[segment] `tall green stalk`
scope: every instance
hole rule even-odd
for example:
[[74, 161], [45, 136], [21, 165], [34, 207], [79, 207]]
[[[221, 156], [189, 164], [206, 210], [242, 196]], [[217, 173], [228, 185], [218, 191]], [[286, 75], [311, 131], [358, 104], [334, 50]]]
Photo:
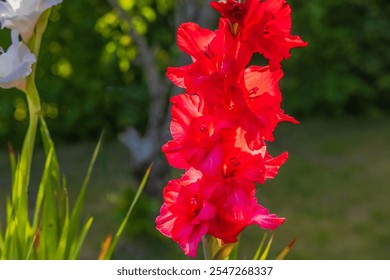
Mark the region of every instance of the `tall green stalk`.
[[[28, 188], [30, 183], [31, 167], [38, 124], [39, 119], [41, 112], [40, 97], [35, 82], [36, 62], [32, 67], [32, 72], [26, 79], [26, 86], [24, 90], [27, 100], [29, 116], [29, 125], [24, 140], [20, 157], [18, 161], [17, 166], [13, 175], [11, 201], [8, 202], [7, 211], [7, 221], [10, 226], [7, 229], [4, 238], [6, 246], [3, 249], [2, 258], [19, 259], [27, 258], [28, 252], [28, 248], [31, 247], [31, 236], [34, 236], [34, 230], [31, 226], [29, 221], [28, 206]], [[34, 34], [27, 44], [32, 53], [38, 58], [43, 34], [46, 28], [51, 9], [47, 9], [41, 16], [36, 25]]]

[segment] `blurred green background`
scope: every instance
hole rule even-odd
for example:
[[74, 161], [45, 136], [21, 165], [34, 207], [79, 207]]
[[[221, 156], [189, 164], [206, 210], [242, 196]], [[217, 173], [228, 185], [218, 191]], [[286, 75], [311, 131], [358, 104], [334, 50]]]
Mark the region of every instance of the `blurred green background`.
[[[309, 43], [308, 48], [292, 50], [292, 57], [283, 63], [285, 75], [280, 84], [284, 95], [283, 110], [300, 120], [301, 125], [281, 124], [276, 133], [276, 141], [269, 146], [274, 155], [285, 150], [289, 151], [289, 160], [275, 179], [258, 188], [260, 202], [278, 215], [287, 217], [287, 221], [276, 233], [271, 257], [292, 239], [298, 238], [288, 259], [390, 259], [390, 253], [390, 28], [390, 3], [385, 0], [289, 0], [293, 10], [293, 32]], [[117, 139], [118, 134], [131, 125], [144, 134], [148, 115], [149, 98], [144, 74], [139, 66], [139, 50], [133, 40], [125, 31], [127, 27], [105, 0], [66, 1], [55, 8], [43, 42], [37, 73], [37, 82], [49, 128], [57, 146], [61, 168], [74, 195], [80, 186], [95, 144], [101, 132], [105, 129], [105, 140], [88, 193], [86, 213], [96, 217], [83, 258], [96, 258], [105, 235], [114, 232], [125, 212], [137, 186], [129, 167], [130, 157], [126, 149]], [[163, 77], [167, 65], [174, 65], [179, 53], [175, 43], [175, 0], [124, 1], [118, 1], [131, 17], [137, 33], [145, 37], [153, 48], [155, 60]], [[115, 257], [125, 259], [185, 258], [175, 244], [154, 230], [154, 220], [158, 213], [162, 198], [143, 195]], [[27, 124], [27, 107], [23, 95], [17, 91], [0, 89], [0, 185], [1, 203], [9, 190], [10, 182], [7, 143], [12, 143], [16, 150], [20, 149]], [[244, 231], [241, 256], [247, 259], [252, 253], [253, 243], [260, 242], [261, 232], [254, 227]], [[32, 191], [39, 180], [43, 163], [43, 154], [37, 149], [35, 160]], [[5, 30], [0, 31], [0, 43], [5, 50], [9, 43], [9, 33]]]

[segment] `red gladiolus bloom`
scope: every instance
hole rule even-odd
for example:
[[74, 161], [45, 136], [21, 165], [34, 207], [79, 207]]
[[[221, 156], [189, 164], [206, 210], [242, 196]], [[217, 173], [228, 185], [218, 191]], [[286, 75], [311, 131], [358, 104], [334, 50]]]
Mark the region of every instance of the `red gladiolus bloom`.
[[226, 3], [222, 2], [213, 2], [210, 4], [232, 23], [239, 23], [239, 30], [242, 42], [248, 44], [253, 52], [257, 52], [261, 54], [270, 61], [271, 69], [278, 69], [280, 62], [290, 56], [289, 52], [291, 48], [299, 47], [303, 47], [308, 44], [302, 41], [299, 36], [294, 36], [290, 34], [291, 30], [291, 9], [285, 0], [269, 0], [265, 1], [257, 0], [246, 0], [241, 2], [234, 0], [227, 0]]
[[[243, 119], [242, 125], [249, 131], [248, 137], [253, 134], [250, 139], [258, 143], [262, 139], [269, 141], [274, 141], [273, 132], [279, 122], [286, 121], [298, 123], [295, 119], [285, 114], [280, 107], [282, 96], [278, 84], [279, 81], [283, 75], [283, 72], [279, 69], [272, 72], [268, 66], [265, 67], [253, 66], [246, 69], [244, 75], [244, 80], [243, 84], [245, 84], [244, 97], [246, 104], [249, 109], [248, 117]], [[257, 148], [258, 144], [254, 146]], [[259, 129], [255, 129], [256, 126]]]
[[202, 107], [199, 101], [199, 97], [194, 95], [179, 95], [172, 98], [171, 101], [173, 103], [172, 112], [171, 132], [173, 139], [165, 144], [162, 149], [171, 165], [177, 168], [186, 169], [193, 167], [198, 169], [207, 161], [213, 160], [217, 161], [221, 156], [217, 151], [217, 147], [222, 140], [223, 131], [228, 131], [232, 126], [232, 120], [230, 120], [228, 115], [202, 115]]
[[229, 29], [228, 24], [225, 20], [221, 19], [219, 25], [219, 29], [215, 31], [205, 29], [194, 23], [185, 23], [180, 26], [178, 30], [177, 39], [178, 45], [182, 51], [191, 56], [193, 63], [189, 65], [180, 67], [168, 67], [167, 72], [168, 78], [179, 87], [185, 88], [188, 94], [200, 94], [200, 91], [204, 90], [215, 83], [222, 82], [228, 76], [237, 80], [237, 76], [245, 69], [245, 65], [250, 61], [252, 54], [248, 49], [240, 47], [241, 43], [239, 38], [234, 38], [231, 32], [227, 32]]
[[[290, 35], [291, 29], [291, 9], [285, 0], [269, 0], [261, 2], [260, 8], [253, 11], [247, 19], [246, 23], [247, 27], [243, 32], [243, 39], [252, 47], [254, 51], [264, 55], [265, 58], [269, 59], [271, 68], [273, 69], [278, 68], [281, 61], [290, 57], [290, 49], [293, 48], [307, 46], [307, 43], [302, 41], [299, 36]], [[253, 6], [255, 6], [257, 1], [252, 0]]]
[[190, 256], [195, 257], [198, 245], [202, 237], [208, 232], [209, 226], [209, 220], [215, 216], [216, 208], [207, 201], [207, 197], [204, 197], [200, 189], [199, 181], [201, 172], [191, 169], [181, 179], [170, 181], [164, 190], [164, 203], [160, 210], [160, 215], [156, 220], [157, 229], [163, 234], [171, 238], [179, 244], [185, 253]]
[[217, 207], [217, 212], [215, 218], [210, 221], [210, 226], [209, 233], [215, 237], [219, 238], [226, 243], [232, 243], [236, 242], [238, 236], [244, 228], [252, 224], [256, 224], [264, 229], [274, 230], [285, 221], [285, 218], [280, 218], [273, 214], [269, 214], [269, 210], [258, 204], [253, 192], [249, 195], [241, 189], [236, 188], [236, 189], [218, 201], [221, 203]]

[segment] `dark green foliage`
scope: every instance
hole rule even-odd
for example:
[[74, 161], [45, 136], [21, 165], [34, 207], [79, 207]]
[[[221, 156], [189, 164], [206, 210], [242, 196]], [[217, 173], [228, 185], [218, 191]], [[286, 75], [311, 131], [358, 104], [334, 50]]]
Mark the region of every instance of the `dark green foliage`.
[[[96, 29], [97, 20], [112, 9], [105, 1], [88, 0], [86, 1], [65, 1], [61, 6], [56, 6], [45, 34], [37, 69], [37, 85], [41, 95], [42, 107], [52, 134], [57, 143], [61, 140], [68, 141], [87, 139], [96, 139], [104, 128], [108, 138], [114, 137], [127, 126], [134, 126], [142, 130], [147, 117], [148, 96], [139, 70], [132, 68], [130, 73], [123, 73], [118, 65], [118, 59], [114, 56], [107, 60], [103, 59], [105, 45], [109, 39], [103, 37]], [[23, 138], [27, 124], [27, 107], [25, 99], [22, 93], [12, 89], [8, 90], [0, 89], [0, 142], [11, 142], [16, 146], [20, 145]], [[0, 36], [2, 48], [6, 49], [10, 43], [8, 30], [1, 30]]]
[[378, 0], [345, 0], [341, 1], [333, 0], [326, 1], [318, 0], [290, 0], [293, 10], [293, 34], [299, 34], [305, 40], [309, 42], [309, 46], [305, 49], [293, 50], [293, 55], [291, 59], [285, 62], [285, 77], [282, 84], [285, 96], [285, 107], [288, 112], [297, 115], [311, 116], [315, 115], [340, 117], [347, 114], [379, 117], [390, 109], [390, 52], [388, 48], [390, 41], [390, 2]]
[[[38, 85], [42, 92], [42, 100], [49, 104], [57, 104], [59, 111], [59, 116], [50, 122], [50, 115], [48, 122], [53, 134], [60, 136], [68, 140], [76, 140], [88, 138], [96, 138], [104, 128], [108, 137], [114, 135], [123, 129], [127, 125], [141, 126], [146, 115], [147, 99], [143, 85], [139, 82], [130, 83], [125, 80], [117, 65], [116, 61], [102, 61], [102, 55], [106, 40], [96, 30], [96, 21], [110, 9], [109, 5], [104, 1], [89, 0], [87, 1], [65, 2], [62, 6], [57, 22], [52, 23], [47, 33], [42, 52], [42, 76]], [[72, 72], [68, 76], [66, 68], [69, 63]], [[61, 66], [65, 68], [61, 73]]]

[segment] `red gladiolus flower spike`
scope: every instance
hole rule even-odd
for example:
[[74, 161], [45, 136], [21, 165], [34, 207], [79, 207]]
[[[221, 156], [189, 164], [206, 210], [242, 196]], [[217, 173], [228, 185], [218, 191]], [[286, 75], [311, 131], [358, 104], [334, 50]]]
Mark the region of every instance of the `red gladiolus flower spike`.
[[[197, 253], [198, 244], [206, 234], [219, 238], [225, 243], [236, 242], [238, 236], [247, 226], [254, 225], [272, 231], [286, 221], [259, 204], [256, 197], [256, 184], [262, 184], [268, 179], [274, 178], [287, 159], [287, 152], [273, 158], [267, 151], [267, 142], [274, 140], [273, 132], [281, 121], [299, 123], [281, 110], [282, 94], [278, 84], [283, 75], [280, 62], [290, 56], [289, 49], [308, 45], [297, 36], [291, 35], [291, 10], [285, 0], [227, 0], [211, 2], [211, 6], [221, 13], [218, 29], [213, 31], [201, 27], [195, 23], [184, 23], [178, 29], [177, 42], [180, 49], [191, 57], [192, 61], [188, 66], [168, 67], [167, 76], [175, 84], [184, 89], [185, 93], [172, 97], [172, 120], [170, 126], [172, 138], [162, 148], [169, 164], [184, 171], [184, 175], [180, 178], [169, 181], [163, 192], [164, 202], [156, 221], [156, 227], [163, 234], [179, 244], [185, 254], [194, 257]], [[268, 66], [248, 66], [254, 53], [262, 54], [269, 62]]]

